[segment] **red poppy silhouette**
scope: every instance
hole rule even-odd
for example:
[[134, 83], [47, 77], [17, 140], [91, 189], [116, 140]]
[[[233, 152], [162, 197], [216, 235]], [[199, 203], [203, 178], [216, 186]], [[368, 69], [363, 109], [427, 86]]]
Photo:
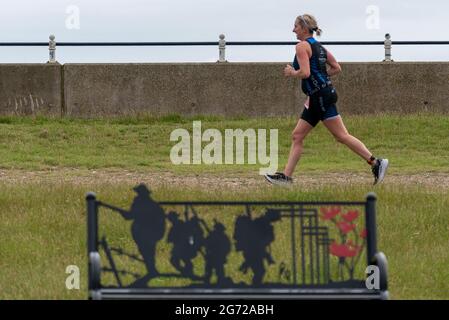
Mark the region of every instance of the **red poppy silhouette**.
[[323, 207], [319, 209], [321, 210], [322, 215], [319, 217], [323, 220], [330, 220], [336, 217], [341, 211], [342, 210], [338, 207], [333, 207], [329, 208]]
[[350, 222], [351, 222], [358, 218], [359, 214], [359, 212], [355, 210], [353, 211], [349, 211], [345, 214], [342, 215], [342, 217], [345, 221]]
[[364, 239], [367, 237], [367, 231], [368, 230], [364, 229], [360, 232], [360, 237]]
[[339, 257], [356, 257], [359, 252], [361, 248], [360, 246], [353, 246], [348, 243], [349, 244], [338, 244], [334, 241], [329, 248], [330, 254]]
[[345, 221], [341, 221], [337, 223], [337, 227], [340, 229], [343, 234], [346, 234], [350, 232], [356, 228], [356, 225], [354, 224], [349, 223]]

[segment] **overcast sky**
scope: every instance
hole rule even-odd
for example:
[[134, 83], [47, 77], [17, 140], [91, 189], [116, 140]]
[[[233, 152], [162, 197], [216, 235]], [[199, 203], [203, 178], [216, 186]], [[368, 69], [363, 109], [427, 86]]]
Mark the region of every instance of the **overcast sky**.
[[[449, 40], [449, 1], [443, 0], [252, 0], [24, 0], [5, 1], [0, 3], [0, 42], [33, 41], [46, 42], [50, 34], [55, 34], [58, 41], [217, 41], [220, 33], [225, 34], [228, 41], [296, 41], [292, 29], [295, 17], [306, 12], [315, 15], [323, 32], [321, 41], [358, 40], [383, 40], [385, 33], [390, 33], [393, 40]], [[209, 62], [218, 60], [218, 47], [163, 47], [91, 48], [59, 47], [57, 51], [57, 60], [62, 63], [77, 62]], [[289, 46], [263, 47], [252, 47], [228, 46], [226, 56], [229, 61], [290, 61], [294, 54], [294, 48]], [[393, 59], [397, 61], [449, 61], [449, 45], [441, 46], [393, 46]], [[384, 55], [383, 46], [332, 46], [328, 47], [340, 61], [381, 61]], [[0, 62], [44, 62], [48, 60], [48, 48], [0, 47]]]

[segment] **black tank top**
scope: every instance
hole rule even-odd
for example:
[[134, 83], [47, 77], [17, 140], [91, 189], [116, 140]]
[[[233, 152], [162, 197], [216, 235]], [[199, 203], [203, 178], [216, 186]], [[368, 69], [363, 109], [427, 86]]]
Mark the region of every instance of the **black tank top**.
[[[302, 90], [305, 94], [309, 96], [313, 95], [317, 93], [322, 89], [333, 86], [326, 69], [327, 53], [326, 49], [317, 41], [312, 37], [305, 40], [310, 44], [312, 51], [312, 55], [309, 60], [310, 66], [310, 76], [306, 79], [302, 79], [301, 86]], [[300, 68], [296, 55], [295, 55], [293, 63], [293, 68], [298, 71]]]

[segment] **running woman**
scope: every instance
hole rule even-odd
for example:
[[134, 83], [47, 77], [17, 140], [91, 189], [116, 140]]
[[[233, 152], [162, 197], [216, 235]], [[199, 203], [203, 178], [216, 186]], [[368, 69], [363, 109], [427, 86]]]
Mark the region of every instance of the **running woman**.
[[359, 139], [349, 134], [336, 108], [337, 96], [336, 90], [333, 86], [330, 77], [341, 72], [341, 67], [332, 54], [327, 50], [313, 37], [315, 32], [318, 37], [322, 31], [318, 26], [315, 18], [307, 13], [296, 18], [293, 31], [300, 41], [296, 46], [296, 54], [292, 65], [287, 65], [284, 70], [284, 76], [301, 79], [302, 91], [308, 96], [301, 117], [292, 133], [292, 144], [287, 164], [283, 172], [277, 172], [272, 175], [265, 175], [266, 180], [274, 184], [289, 184], [293, 182], [292, 175], [303, 151], [303, 141], [307, 135], [321, 120], [337, 141], [344, 144], [361, 157], [371, 166], [374, 177], [374, 184], [379, 183], [384, 179], [388, 165], [388, 159], [376, 158]]

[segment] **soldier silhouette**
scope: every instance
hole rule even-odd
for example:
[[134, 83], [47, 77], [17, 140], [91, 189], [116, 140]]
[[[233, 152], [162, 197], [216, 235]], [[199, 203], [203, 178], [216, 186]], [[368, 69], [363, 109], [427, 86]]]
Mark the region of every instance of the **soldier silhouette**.
[[195, 258], [200, 250], [204, 240], [203, 231], [200, 226], [198, 217], [194, 217], [185, 221], [179, 219], [179, 214], [173, 211], [168, 214], [168, 219], [172, 225], [167, 237], [167, 242], [173, 243], [170, 262], [181, 274], [188, 277], [194, 277], [192, 259]]
[[265, 214], [255, 219], [251, 219], [248, 215], [244, 215], [240, 216], [236, 219], [233, 238], [236, 242], [236, 251], [241, 251], [245, 260], [240, 267], [239, 270], [245, 273], [250, 269], [253, 271], [253, 277], [252, 281], [253, 285], [260, 285], [266, 272], [264, 263], [265, 259], [269, 264], [275, 263], [268, 249], [270, 245], [274, 240], [274, 229], [272, 223], [281, 219], [280, 212], [273, 210], [268, 210]]
[[119, 210], [125, 220], [133, 220], [131, 231], [133, 238], [144, 261], [147, 270], [147, 274], [133, 283], [131, 287], [145, 287], [150, 279], [159, 275], [155, 265], [155, 254], [157, 242], [163, 238], [165, 231], [165, 214], [163, 210], [150, 196], [151, 192], [143, 183], [132, 189], [137, 193], [129, 211]]
[[228, 237], [225, 232], [225, 228], [223, 224], [216, 221], [215, 222], [213, 230], [209, 233], [204, 242], [205, 252], [205, 281], [208, 285], [215, 269], [218, 285], [226, 284], [229, 279], [226, 278], [224, 270], [224, 266], [226, 263], [228, 254], [230, 253], [231, 247], [231, 243]]

